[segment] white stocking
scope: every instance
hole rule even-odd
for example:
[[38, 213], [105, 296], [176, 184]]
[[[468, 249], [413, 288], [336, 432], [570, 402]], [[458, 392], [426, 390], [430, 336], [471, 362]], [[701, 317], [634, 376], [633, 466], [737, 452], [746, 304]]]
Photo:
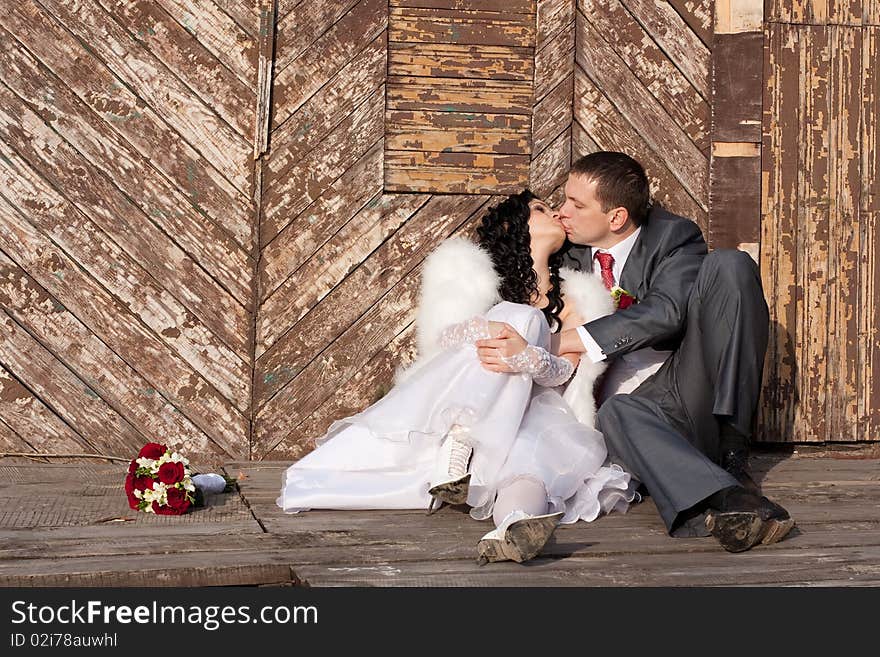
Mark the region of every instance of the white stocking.
[[519, 510], [534, 516], [543, 515], [548, 512], [548, 501], [543, 484], [535, 480], [527, 478], [520, 478], [498, 490], [493, 510], [493, 519], [497, 528], [509, 513], [515, 510]]

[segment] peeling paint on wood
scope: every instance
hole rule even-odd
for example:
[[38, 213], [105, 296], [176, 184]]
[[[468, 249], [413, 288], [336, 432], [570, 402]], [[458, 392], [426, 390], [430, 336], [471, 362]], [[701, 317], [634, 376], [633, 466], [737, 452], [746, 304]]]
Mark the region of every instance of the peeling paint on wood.
[[594, 83], [607, 95], [619, 111], [649, 145], [705, 211], [708, 206], [708, 160], [684, 129], [675, 122], [627, 65], [606, 41], [601, 31], [579, 11], [577, 19], [578, 42], [584, 46], [577, 48], [577, 63]]
[[[250, 130], [243, 136], [238, 134], [209, 107], [193, 101], [193, 93], [188, 87], [168, 71], [158, 58], [128, 35], [94, 0], [82, 0], [75, 5], [59, 0], [40, 0], [41, 4], [96, 53], [107, 67], [150, 105], [241, 192], [249, 191], [252, 181]], [[119, 57], [120, 52], [130, 53], [127, 57]], [[187, 111], [179, 111], [186, 106]]]
[[[595, 66], [611, 70], [617, 69], [639, 80], [635, 87], [598, 72], [596, 80], [602, 82], [603, 91], [611, 95], [634, 94], [644, 98], [642, 105], [652, 105], [672, 119], [678, 131], [684, 131], [699, 151], [707, 150], [710, 113], [708, 101], [710, 53], [676, 15], [659, 20], [661, 5], [672, 11], [666, 4], [644, 3], [633, 0], [580, 0], [577, 40], [584, 45], [578, 48], [579, 61], [588, 73], [587, 62], [595, 61]], [[647, 31], [639, 20], [649, 25], [652, 31]], [[656, 33], [661, 35], [658, 44]], [[636, 18], [629, 12], [636, 11]]]
[[652, 197], [671, 211], [694, 220], [706, 234], [708, 226], [708, 217], [706, 208], [694, 198], [638, 131], [627, 120], [602, 92], [598, 86], [578, 67], [575, 74], [575, 143], [584, 142], [577, 130], [582, 130], [589, 139], [588, 145], [594, 144], [601, 150], [617, 150], [630, 154], [644, 166], [650, 182]]
[[[288, 65], [275, 73], [273, 100], [274, 109], [271, 130], [275, 129], [319, 90], [329, 80], [386, 30], [388, 6], [386, 0], [362, 0], [331, 28], [310, 48], [304, 51]], [[279, 42], [278, 48], [283, 48], [283, 42]]]
[[[225, 452], [217, 447], [207, 436], [180, 413], [131, 367], [33, 279], [0, 252], [0, 306], [60, 359], [83, 381], [149, 439], [157, 442], [172, 441], [177, 448], [190, 454], [223, 456]], [[56, 417], [41, 410], [39, 417], [33, 416], [34, 425], [23, 425], [13, 419], [9, 407], [0, 410], [0, 415], [22, 435], [30, 437], [37, 452], [77, 452], [88, 446]], [[95, 435], [89, 438], [101, 452], [108, 453], [111, 446], [101, 444], [101, 436]], [[133, 454], [142, 446], [132, 443], [128, 448]], [[33, 407], [42, 406], [37, 400], [33, 400]]]
[[[359, 267], [339, 285], [287, 335], [288, 339], [274, 348], [258, 366], [261, 372], [271, 372], [282, 363], [293, 364], [297, 351], [300, 355], [294, 378], [292, 373], [282, 378], [283, 388], [276, 386], [274, 396], [261, 395], [259, 399], [268, 400], [258, 413], [254, 454], [257, 459], [276, 441], [286, 435], [309, 414], [312, 408], [332, 394], [336, 378], [346, 372], [352, 373], [384, 345], [408, 323], [405, 318], [413, 309], [418, 287], [418, 267], [431, 250], [486, 201], [484, 196], [439, 196], [432, 199], [365, 263]], [[298, 381], [310, 383], [297, 385]]]
[[147, 157], [150, 163], [184, 193], [197, 210], [207, 213], [220, 225], [225, 227], [245, 249], [250, 247], [254, 232], [249, 220], [250, 204], [247, 196], [239, 191], [187, 141], [164, 122], [159, 113], [117, 80], [113, 74], [90, 54], [76, 39], [49, 17], [43, 9], [32, 2], [15, 4], [0, 16], [0, 24], [11, 33], [104, 121], [103, 128], [117, 133]]
[[[147, 159], [117, 134], [107, 130], [100, 120], [72, 93], [64, 83], [39, 63], [24, 49], [13, 47], [0, 51], [0, 69], [7, 84], [21, 98], [50, 126], [120, 188], [142, 211], [154, 223], [173, 240], [243, 306], [250, 303], [250, 289], [245, 273], [250, 265], [248, 255], [227, 231], [194, 208], [180, 190], [153, 169]], [[13, 37], [0, 27], [0, 37], [14, 44]], [[154, 249], [165, 239], [152, 231], [149, 236], [155, 239]]]

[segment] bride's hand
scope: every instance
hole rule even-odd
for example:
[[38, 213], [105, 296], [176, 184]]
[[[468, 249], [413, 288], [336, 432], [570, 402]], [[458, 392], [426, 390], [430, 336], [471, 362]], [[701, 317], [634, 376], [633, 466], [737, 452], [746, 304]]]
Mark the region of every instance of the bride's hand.
[[494, 338], [476, 341], [477, 352], [484, 368], [491, 371], [509, 373], [515, 371], [501, 359], [505, 357], [510, 357], [522, 351], [529, 344], [510, 324], [490, 321], [490, 333]]
[[505, 327], [510, 325], [503, 322], [488, 320], [489, 332], [492, 338], [498, 338], [501, 332]]

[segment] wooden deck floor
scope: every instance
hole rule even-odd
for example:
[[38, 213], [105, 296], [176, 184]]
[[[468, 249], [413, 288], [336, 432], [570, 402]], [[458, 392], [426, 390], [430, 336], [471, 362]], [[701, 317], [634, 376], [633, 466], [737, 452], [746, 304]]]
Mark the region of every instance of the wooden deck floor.
[[752, 458], [752, 466], [767, 494], [790, 509], [799, 525], [785, 542], [739, 554], [727, 554], [711, 539], [672, 539], [667, 536], [650, 499], [627, 513], [560, 528], [543, 555], [527, 564], [500, 563], [477, 567], [474, 545], [491, 524], [473, 521], [460, 509], [446, 508], [430, 517], [419, 511], [312, 512], [288, 516], [274, 506], [285, 463], [230, 463], [223, 466], [230, 476], [242, 475], [239, 492], [216, 496], [208, 506], [181, 517], [158, 517], [129, 511], [122, 489], [123, 465], [0, 463], [0, 586], [308, 585], [315, 586], [653, 586], [737, 585], [871, 586], [880, 585], [880, 458], [864, 451], [856, 453], [761, 455]]

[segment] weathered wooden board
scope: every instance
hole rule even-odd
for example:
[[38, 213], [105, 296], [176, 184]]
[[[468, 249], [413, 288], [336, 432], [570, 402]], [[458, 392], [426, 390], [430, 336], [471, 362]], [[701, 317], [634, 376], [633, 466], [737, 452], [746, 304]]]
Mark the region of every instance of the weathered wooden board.
[[[860, 124], [862, 120], [862, 28], [835, 26], [830, 28], [831, 68], [828, 81], [830, 93], [828, 115], [831, 119], [829, 157], [829, 233], [828, 237], [829, 311], [827, 336], [828, 350], [828, 432], [826, 440], [847, 442], [863, 440], [867, 437], [859, 434], [858, 401], [861, 386], [873, 386], [871, 379], [860, 380], [858, 368], [858, 313], [853, 292], [860, 286], [860, 236], [861, 154]], [[863, 120], [876, 122], [880, 116], [865, 116]]]
[[339, 20], [344, 18], [361, 0], [301, 0], [295, 14], [285, 14], [282, 7], [280, 18], [277, 22], [277, 43], [274, 61], [275, 73], [282, 71], [296, 58], [315, 47], [316, 42], [327, 38], [326, 34]]
[[575, 0], [540, 0], [536, 3], [537, 7], [536, 21], [537, 29], [536, 47], [539, 49], [560, 36], [560, 31], [567, 30], [574, 20], [575, 10]]
[[478, 585], [482, 586], [697, 585], [876, 585], [880, 580], [877, 564], [880, 557], [880, 478], [877, 458], [830, 458], [826, 457], [752, 457], [753, 470], [764, 476], [765, 491], [791, 511], [798, 524], [786, 541], [736, 555], [726, 553], [711, 539], [673, 539], [668, 537], [650, 498], [623, 514], [613, 514], [591, 522], [559, 527], [539, 557], [525, 564], [503, 562], [477, 567], [474, 546], [491, 524], [473, 521], [461, 507], [447, 507], [428, 517], [423, 510], [283, 513], [275, 504], [288, 462], [230, 462], [221, 469], [238, 478], [240, 492], [211, 497], [210, 505], [179, 517], [153, 516], [129, 511], [120, 487], [125, 464], [0, 465], [0, 510], [0, 583], [6, 586], [152, 585], [154, 577], [167, 584], [194, 585], [279, 583], [321, 586]]
[[[152, 278], [147, 270], [69, 202], [58, 194], [4, 142], [0, 141], [0, 152], [4, 156], [0, 171], [10, 203], [15, 205], [23, 216], [49, 236], [75, 260], [77, 269], [82, 268], [123, 301], [147, 325], [177, 348], [188, 363], [242, 409], [247, 407], [247, 399], [236, 383], [247, 377], [247, 368], [241, 355], [228, 347], [173, 295]], [[21, 240], [19, 263], [39, 259], [39, 254], [27, 252], [43, 240], [30, 225], [12, 212], [4, 212], [3, 220], [9, 233], [2, 238]], [[162, 259], [158, 264], [142, 234], [130, 227], [129, 234], [139, 242], [135, 256], [142, 256], [142, 261], [157, 267], [162, 262], [169, 271], [173, 263]], [[207, 314], [209, 302], [214, 301], [214, 313], [225, 307], [217, 294], [205, 300], [199, 299], [200, 310]], [[103, 213], [102, 223], [110, 227], [115, 216], [100, 206], [100, 199], [95, 195], [92, 207]], [[13, 118], [0, 109], [0, 135], [4, 135]], [[85, 167], [75, 167], [63, 173], [65, 177], [87, 177]], [[178, 270], [176, 287], [187, 287]], [[31, 143], [29, 156], [36, 153], [37, 146]], [[198, 293], [191, 289], [187, 291], [190, 299]], [[242, 336], [226, 331], [242, 343]], [[47, 144], [39, 151], [46, 152], [51, 146]], [[0, 98], [4, 98], [4, 88], [0, 88]], [[116, 224], [124, 224], [117, 215]], [[222, 322], [214, 321], [212, 328]], [[184, 263], [177, 263], [186, 271]]]
[[[694, 198], [640, 134], [627, 120], [583, 71], [579, 66], [575, 71], [574, 142], [579, 144], [578, 130], [584, 131], [592, 143], [605, 150], [615, 150], [628, 153], [639, 161], [645, 168], [652, 185], [651, 189], [653, 198], [671, 211], [696, 221], [705, 232], [708, 226], [707, 210], [698, 200]], [[574, 153], [576, 157], [584, 153]]]
[[[880, 306], [878, 302], [880, 275], [880, 198], [880, 145], [877, 120], [863, 120], [861, 124], [861, 184], [859, 222], [860, 234], [860, 280], [858, 300], [859, 324], [859, 360], [861, 388], [858, 407], [859, 434], [864, 440], [880, 440], [880, 387], [873, 383], [875, 373], [880, 372]], [[862, 117], [880, 117], [880, 73], [876, 64], [880, 56], [880, 29], [863, 30], [861, 74], [862, 82]], [[876, 16], [880, 17], [880, 5], [878, 3]]]
[[760, 32], [732, 34], [715, 34], [712, 58], [714, 70], [712, 89], [712, 141], [760, 143], [761, 137], [763, 74], [763, 50], [764, 34]]
[[[415, 356], [415, 333], [413, 324], [409, 324], [368, 362], [356, 369], [348, 379], [339, 379], [335, 392], [320, 405], [284, 440], [276, 445], [269, 453], [273, 459], [284, 457], [290, 459], [300, 457], [313, 448], [312, 440], [324, 433], [333, 420], [357, 413], [376, 401], [392, 387], [394, 371], [411, 363]], [[473, 234], [488, 206], [499, 199], [494, 197], [475, 210], [467, 220], [454, 234], [473, 238]], [[397, 197], [404, 198], [406, 194]]]
[[219, 62], [213, 53], [203, 46], [192, 25], [184, 25], [173, 18], [154, 0], [97, 0], [106, 13], [123, 26], [130, 36], [154, 55], [190, 92], [191, 101], [198, 99], [235, 130], [243, 141], [249, 141], [254, 133], [255, 79], [255, 59], [243, 80]]
[[604, 39], [599, 29], [579, 11], [577, 23], [577, 40], [584, 46], [577, 49], [577, 62], [584, 71], [611, 100], [621, 113], [684, 186], [697, 202], [706, 209], [708, 197], [708, 160], [684, 129], [665, 111], [652, 94]]
[[533, 54], [530, 48], [488, 45], [432, 44], [390, 42], [388, 46], [388, 59], [389, 69], [394, 75], [432, 77], [473, 78], [507, 80], [531, 81], [536, 72]]
[[[340, 418], [355, 415], [380, 399], [392, 388], [394, 375], [398, 368], [403, 367], [412, 362], [412, 356], [415, 352], [415, 324], [410, 324], [368, 362], [356, 370], [351, 377], [338, 383], [336, 392], [325, 400], [289, 434], [265, 453], [264, 458], [273, 460], [284, 459], [289, 462], [300, 458], [312, 450], [316, 439], [324, 435], [332, 422]], [[281, 482], [279, 473], [275, 482]]]
[[[428, 195], [399, 195], [385, 194], [375, 197], [359, 212], [343, 224], [303, 265], [294, 277], [289, 279], [266, 301], [264, 318], [258, 320], [257, 359], [261, 357], [279, 338], [287, 333], [351, 272], [373, 256], [373, 252], [428, 201]], [[255, 389], [258, 400], [261, 387], [258, 379]], [[307, 286], [302, 284], [302, 279], [309, 282]]]
[[[190, 89], [167, 69], [158, 58], [136, 41], [93, 0], [86, 0], [74, 5], [60, 0], [40, 0], [40, 4], [76, 36], [89, 46], [107, 67], [145, 101], [162, 114], [163, 118], [233, 184], [239, 191], [246, 192], [252, 184], [250, 133], [245, 137], [238, 134], [208, 106], [194, 102], [196, 98]], [[132, 52], [132, 57], [118, 57], [119, 52]], [[187, 107], [187, 111], [179, 111], [182, 106]]]
[[[151, 167], [149, 160], [116, 133], [106, 129], [106, 124], [69, 90], [68, 86], [37, 61], [21, 46], [2, 49], [0, 56], [0, 76], [18, 97], [24, 100], [45, 123], [61, 135], [93, 166], [109, 178], [165, 233], [190, 257], [245, 307], [250, 303], [250, 285], [246, 275], [252, 265], [247, 253], [224, 228], [197, 210], [180, 190]], [[11, 44], [16, 44], [12, 36], [0, 27], [0, 37]], [[164, 239], [154, 232], [149, 235], [157, 240], [155, 247]]]
[[[394, 111], [387, 114], [385, 146], [389, 151], [452, 152], [509, 154], [527, 155], [529, 151], [530, 124], [526, 118], [517, 115], [489, 114], [472, 115], [468, 114], [429, 112], [410, 112]], [[487, 127], [492, 123], [502, 123], [513, 127]]]
[[[621, 0], [650, 37], [682, 73], [704, 99], [709, 99], [710, 73], [712, 66], [711, 59], [715, 44], [708, 46], [689, 28], [686, 17], [679, 14], [671, 2], [652, 2], [648, 0]], [[714, 3], [703, 1], [702, 8], [711, 8]]]
[[828, 434], [827, 396], [828, 354], [828, 286], [830, 273], [828, 266], [829, 232], [829, 144], [827, 139], [830, 99], [829, 78], [831, 57], [830, 32], [826, 27], [799, 29], [799, 45], [802, 50], [800, 126], [801, 132], [798, 153], [799, 224], [797, 254], [800, 263], [798, 281], [803, 297], [798, 305], [796, 345], [800, 367], [800, 409], [810, 421], [796, 423], [794, 435], [805, 441], [823, 440]]
[[448, 193], [459, 194], [512, 193], [522, 188], [528, 179], [530, 160], [529, 155], [500, 155], [484, 153], [458, 152], [387, 151], [386, 156], [386, 189], [414, 192], [437, 189], [437, 180], [442, 184], [440, 190]]
[[[378, 249], [429, 200], [425, 195], [407, 195], [385, 194], [370, 203], [336, 232], [304, 266], [303, 278], [314, 277], [309, 286], [296, 285], [296, 279], [290, 279], [266, 302], [271, 321], [261, 320], [258, 326], [258, 371], [267, 373], [257, 377], [255, 384], [255, 399], [261, 400], [286, 383], [296, 370], [291, 370], [290, 351], [283, 344], [292, 341], [296, 346], [304, 337], [296, 327], [298, 322], [307, 315], [351, 273], [365, 267], [374, 274], [376, 264], [369, 262], [373, 257], [384, 255]], [[300, 357], [306, 357], [307, 353], [298, 346], [293, 350]], [[306, 344], [318, 345], [306, 338]], [[325, 252], [337, 257], [323, 257]], [[273, 346], [280, 338], [284, 338], [279, 345]]]
[[548, 195], [557, 187], [566, 181], [571, 165], [571, 144], [570, 129], [565, 129], [543, 152], [531, 161], [529, 186], [536, 194], [542, 197]]
[[19, 380], [27, 382], [34, 395], [46, 404], [81, 436], [84, 446], [88, 446], [88, 453], [125, 454], [147, 442], [137, 428], [127, 421], [105, 402], [97, 393], [65, 367], [63, 363], [36, 341], [4, 311], [0, 317], [0, 361]]
[[[317, 199], [277, 235], [263, 250], [260, 271], [261, 304], [273, 294], [277, 288], [290, 278], [314, 252], [337, 232], [338, 228], [350, 219], [371, 199], [381, 194], [383, 177], [382, 162], [383, 145], [380, 141], [364, 157], [341, 176]], [[263, 315], [275, 316], [268, 308], [263, 308]]]
[[[681, 153], [705, 152], [707, 148], [710, 110], [707, 100], [709, 96], [709, 52], [677, 16], [660, 26], [651, 24], [655, 33], [666, 33], [666, 38], [660, 37], [666, 51], [655, 40], [656, 36], [648, 32], [629, 12], [622, 0], [580, 0], [578, 18], [578, 60], [586, 71], [619, 106], [623, 114], [633, 114], [632, 122], [637, 125], [642, 116], [657, 121], [650, 129], [646, 126], [640, 131], [661, 133], [674, 126], [677, 133], [684, 133], [690, 145], [679, 137], [679, 141], [690, 150]], [[642, 19], [658, 16], [659, 4], [651, 2], [643, 4], [630, 0]], [[683, 40], [687, 35], [691, 38], [670, 51], [667, 45]], [[638, 105], [625, 103], [629, 96], [642, 99]], [[680, 68], [689, 68], [687, 77], [681, 72]]]
[[575, 26], [572, 20], [543, 45], [538, 47], [534, 55], [534, 96], [536, 104], [568, 77], [573, 73], [575, 54]]
[[669, 5], [671, 5], [706, 47], [711, 49], [713, 36], [713, 10], [717, 0], [669, 0]]
[[520, 14], [534, 14], [534, 0], [389, 0], [389, 6], [397, 8], [428, 8], [454, 10], [469, 10], [492, 11]]
[[[272, 132], [270, 152], [266, 155], [263, 181], [267, 190], [290, 177], [292, 169], [336, 129], [356, 108], [360, 106], [381, 88], [386, 76], [386, 37], [384, 32], [327, 81], [325, 85], [295, 112], [278, 128]], [[262, 241], [264, 245], [272, 238], [264, 234]]]
[[265, 182], [271, 186], [263, 195], [263, 224], [261, 228], [260, 238], [264, 245], [273, 238], [295, 217], [325, 192], [336, 179], [363, 157], [382, 137], [384, 123], [385, 89], [381, 86], [339, 124], [318, 146], [283, 172], [274, 170], [276, 163], [270, 160], [267, 169]]
[[154, 109], [122, 83], [74, 37], [50, 17], [44, 9], [33, 2], [15, 4], [0, 17], [0, 23], [104, 121], [103, 131], [114, 131], [127, 140], [178, 188], [185, 191], [190, 203], [222, 225], [246, 248], [250, 248], [255, 232], [251, 220], [252, 212], [249, 198], [233, 186], [215, 167], [211, 160], [196, 150], [190, 137], [185, 139], [160, 117], [161, 108]]
[[739, 248], [757, 254], [757, 246], [760, 240], [761, 204], [761, 157], [760, 144], [714, 142], [710, 162], [710, 215], [707, 238], [710, 249], [723, 248]]
[[563, 80], [535, 106], [532, 121], [532, 148], [533, 158], [542, 152], [558, 135], [571, 126], [573, 107], [574, 79], [573, 74]]
[[[255, 4], [253, 0], [223, 0], [222, 5], [222, 10], [231, 18], [235, 21], [237, 25], [243, 29], [253, 37], [257, 37], [260, 26], [260, 22], [261, 14], [266, 13], [266, 0], [258, 0], [258, 4]], [[191, 6], [190, 0], [174, 0], [174, 1], [183, 3], [185, 7]], [[295, 0], [278, 0], [282, 4], [288, 4], [292, 5]]]
[[758, 437], [763, 441], [782, 442], [792, 440], [795, 417], [795, 398], [799, 373], [795, 342], [797, 330], [796, 313], [799, 298], [797, 245], [799, 229], [798, 184], [798, 162], [800, 66], [797, 45], [797, 27], [770, 24], [766, 31], [767, 45], [764, 58], [764, 76], [767, 88], [764, 98], [762, 178], [761, 273], [770, 313], [770, 329], [768, 350], [765, 359], [764, 378], [758, 424]]
[[66, 451], [70, 453], [80, 453], [94, 448], [62, 420], [4, 367], [0, 366], [0, 412], [2, 435], [0, 435], [0, 451], [51, 453], [55, 451]]
[[389, 11], [389, 41], [419, 43], [451, 43], [466, 45], [532, 46], [535, 41], [535, 15], [472, 10], [398, 7], [392, 6]]
[[391, 110], [413, 110], [484, 113], [500, 113], [498, 109], [503, 109], [505, 114], [519, 114], [530, 115], [532, 108], [532, 87], [531, 82], [485, 80], [481, 79], [425, 78], [391, 75], [388, 80], [388, 90], [387, 107]]
[[337, 22], [309, 48], [302, 52], [285, 67], [275, 72], [273, 96], [273, 114], [271, 127], [273, 131], [323, 87], [325, 83], [335, 75], [387, 29], [388, 5], [384, 0], [363, 0]]
[[[205, 434], [192, 423], [145, 379], [115, 353], [54, 297], [2, 253], [0, 253], [0, 305], [33, 336], [54, 353], [75, 374], [97, 394], [151, 440], [158, 442], [171, 440], [187, 452], [206, 456], [219, 451]], [[80, 452], [71, 448], [71, 441], [79, 440], [58, 419], [44, 413], [39, 416], [41, 424], [32, 424], [24, 434], [20, 425], [12, 420], [14, 409], [6, 405], [0, 415], [23, 436], [28, 436], [44, 452]], [[31, 407], [25, 404], [21, 411]], [[37, 399], [33, 404], [42, 405]]]
[[214, 0], [156, 0], [157, 4], [197, 39], [201, 45], [205, 48], [244, 83], [253, 87], [255, 83], [255, 74], [257, 63], [257, 34], [258, 20], [255, 12], [250, 8], [245, 25], [239, 25], [230, 10], [235, 3], [227, 1], [219, 4]]
[[[37, 281], [53, 296], [64, 300], [64, 304], [115, 352], [120, 355], [183, 413], [213, 439], [226, 447], [229, 454], [241, 453], [246, 436], [246, 420], [215, 388], [189, 366], [179, 354], [154, 333], [115, 297], [103, 288], [63, 251], [28, 224], [4, 198], [0, 197], [0, 221], [3, 225], [0, 238], [3, 250], [34, 276]], [[60, 205], [44, 216], [81, 240], [90, 236], [72, 220], [76, 217], [65, 211], [66, 205]], [[13, 162], [8, 151], [4, 155], [4, 166]], [[22, 180], [25, 172], [19, 166], [17, 176]], [[36, 210], [32, 216], [40, 217]]]
[[764, 13], [767, 21], [791, 24], [826, 25], [863, 26], [870, 25], [875, 26], [880, 25], [880, 5], [874, 0], [770, 0], [766, 5]]

